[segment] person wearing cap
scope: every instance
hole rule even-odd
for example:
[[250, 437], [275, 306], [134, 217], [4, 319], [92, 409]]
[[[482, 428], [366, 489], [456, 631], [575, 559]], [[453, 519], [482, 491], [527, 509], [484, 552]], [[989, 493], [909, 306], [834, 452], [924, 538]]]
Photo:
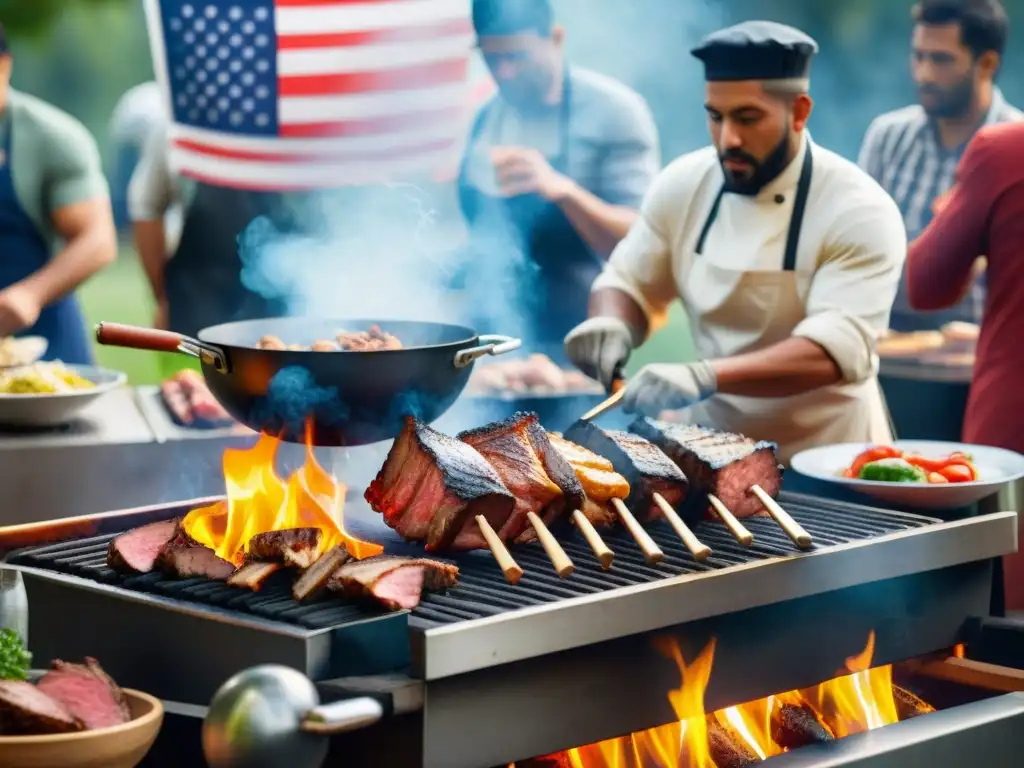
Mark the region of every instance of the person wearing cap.
[[[658, 138], [652, 115], [642, 97], [621, 83], [568, 62], [563, 51], [565, 31], [554, 23], [550, 0], [473, 0], [472, 18], [480, 50], [499, 90], [479, 111], [469, 138], [458, 181], [459, 203], [470, 232], [468, 286], [475, 299], [496, 288], [495, 304], [512, 304], [524, 310], [526, 323], [521, 331], [534, 349], [561, 358], [564, 334], [586, 317], [589, 288], [610, 253], [635, 220], [641, 200], [661, 167]], [[522, 296], [512, 297], [506, 292], [518, 286]]]
[[782, 460], [811, 445], [852, 441], [883, 442], [891, 437], [877, 380], [876, 340], [886, 328], [906, 253], [906, 236], [898, 207], [876, 182], [854, 164], [812, 142], [806, 127], [812, 106], [809, 90], [810, 63], [819, 46], [800, 30], [772, 22], [754, 21], [721, 30], [704, 39], [692, 52], [704, 65], [707, 84], [705, 105], [713, 146], [679, 157], [661, 173], [644, 202], [640, 216], [592, 287], [589, 318], [565, 338], [567, 356], [582, 370], [612, 388], [632, 350], [664, 324], [670, 303], [682, 299], [700, 360], [690, 364], [652, 364], [641, 369], [626, 385], [623, 404], [627, 411], [656, 417], [661, 411], [690, 408], [686, 415], [694, 423], [779, 443]]
[[10, 87], [13, 62], [4, 31], [0, 25], [0, 336], [35, 335], [47, 338], [48, 348], [43, 359], [86, 365], [93, 361], [92, 345], [74, 291], [90, 277], [116, 258], [117, 242], [108, 190], [96, 143], [81, 123], [53, 106]]

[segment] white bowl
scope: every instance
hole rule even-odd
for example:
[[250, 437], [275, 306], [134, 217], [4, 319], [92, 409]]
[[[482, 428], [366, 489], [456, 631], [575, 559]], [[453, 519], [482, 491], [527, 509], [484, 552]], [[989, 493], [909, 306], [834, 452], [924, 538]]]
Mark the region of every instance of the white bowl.
[[83, 409], [104, 394], [125, 384], [128, 377], [122, 372], [91, 366], [67, 365], [68, 369], [80, 376], [93, 382], [96, 386], [91, 389], [54, 393], [22, 394], [0, 394], [0, 424], [25, 427], [50, 427], [62, 425], [74, 420]]
[[792, 458], [791, 465], [793, 470], [820, 481], [831, 483], [898, 506], [925, 509], [951, 509], [966, 506], [998, 493], [1003, 486], [1024, 477], [1024, 455], [1000, 448], [943, 441], [913, 440], [898, 440], [893, 443], [900, 450], [937, 458], [959, 451], [971, 455], [978, 471], [979, 480], [967, 483], [904, 483], [873, 481], [842, 477], [842, 473], [853, 461], [858, 454], [872, 445], [864, 443], [851, 443], [823, 446], [802, 451]]

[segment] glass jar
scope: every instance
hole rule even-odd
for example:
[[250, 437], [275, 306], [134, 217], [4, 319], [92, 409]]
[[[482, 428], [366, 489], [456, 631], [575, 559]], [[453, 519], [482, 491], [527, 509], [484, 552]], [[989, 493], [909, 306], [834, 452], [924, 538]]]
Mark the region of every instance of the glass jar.
[[28, 645], [28, 602], [26, 589], [20, 571], [8, 569], [0, 569], [0, 629], [10, 628], [19, 634], [26, 646]]

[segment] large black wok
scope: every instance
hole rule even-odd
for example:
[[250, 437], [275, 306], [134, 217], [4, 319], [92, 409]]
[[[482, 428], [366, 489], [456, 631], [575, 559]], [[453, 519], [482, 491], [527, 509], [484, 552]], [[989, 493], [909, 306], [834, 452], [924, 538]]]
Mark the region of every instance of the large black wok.
[[[196, 339], [171, 332], [111, 323], [98, 324], [95, 335], [99, 344], [182, 354], [200, 358], [204, 378], [212, 394], [235, 419], [252, 429], [269, 433], [293, 442], [303, 442], [308, 423], [313, 444], [323, 446], [356, 446], [391, 439], [400, 431], [404, 416], [413, 415], [429, 424], [447, 411], [464, 389], [475, 360], [485, 355], [498, 355], [519, 348], [520, 340], [504, 336], [478, 335], [470, 328], [435, 323], [357, 319], [337, 320], [294, 317], [234, 322], [201, 330]], [[372, 324], [397, 337], [403, 345], [401, 350], [323, 352], [257, 349], [258, 340], [266, 334], [307, 348], [317, 339], [333, 339], [339, 331], [367, 330]]]

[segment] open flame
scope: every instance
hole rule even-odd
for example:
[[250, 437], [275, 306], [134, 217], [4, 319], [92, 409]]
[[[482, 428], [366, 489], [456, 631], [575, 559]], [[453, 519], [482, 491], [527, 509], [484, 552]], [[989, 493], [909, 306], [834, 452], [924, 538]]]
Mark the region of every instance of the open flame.
[[246, 449], [226, 449], [222, 457], [227, 499], [210, 506], [193, 510], [185, 517], [182, 524], [186, 533], [199, 543], [209, 547], [221, 558], [242, 565], [249, 540], [259, 533], [295, 528], [314, 527], [321, 531], [321, 553], [343, 543], [353, 557], [364, 558], [380, 554], [384, 550], [380, 545], [359, 540], [346, 532], [343, 525], [343, 514], [346, 486], [331, 475], [316, 460], [308, 433], [304, 465], [284, 481], [274, 468], [280, 439], [262, 433], [255, 445]]
[[704, 698], [711, 672], [715, 642], [711, 642], [691, 664], [686, 663], [678, 644], [670, 640], [661, 650], [676, 661], [682, 677], [681, 687], [667, 695], [680, 722], [600, 743], [570, 750], [565, 753], [566, 762], [573, 768], [716, 768], [715, 745], [727, 740], [760, 761], [789, 751], [780, 741], [777, 727], [783, 707], [798, 707], [835, 739], [898, 722], [897, 706], [893, 693], [891, 665], [871, 668], [875, 640], [873, 631], [863, 652], [846, 660], [846, 674], [812, 688], [776, 694], [760, 700], [705, 714]]

